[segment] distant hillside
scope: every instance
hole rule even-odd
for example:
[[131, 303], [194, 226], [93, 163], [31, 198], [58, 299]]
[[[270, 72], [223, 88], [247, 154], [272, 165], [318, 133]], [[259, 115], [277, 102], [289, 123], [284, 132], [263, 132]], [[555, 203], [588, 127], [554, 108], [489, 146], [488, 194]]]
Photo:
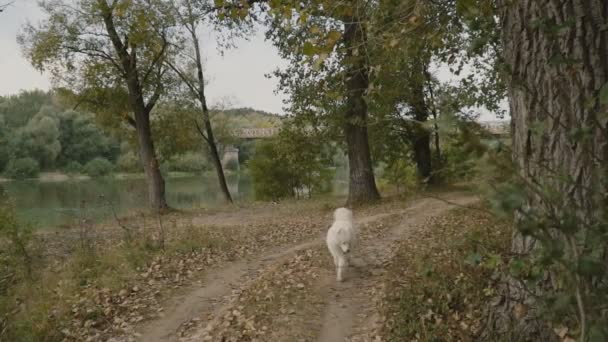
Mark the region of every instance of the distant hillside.
[[233, 109], [230, 109], [218, 111], [212, 111], [212, 120], [215, 122], [227, 122], [232, 129], [239, 128], [260, 128], [275, 127], [280, 125], [283, 118], [281, 116], [263, 111], [250, 108], [237, 108]]

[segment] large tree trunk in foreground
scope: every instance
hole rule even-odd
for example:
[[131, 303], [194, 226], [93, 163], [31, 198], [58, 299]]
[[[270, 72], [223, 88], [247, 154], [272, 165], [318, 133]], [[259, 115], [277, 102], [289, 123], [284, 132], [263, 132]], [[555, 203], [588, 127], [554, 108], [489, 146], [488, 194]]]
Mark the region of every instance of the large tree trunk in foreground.
[[[606, 123], [600, 124], [597, 115], [602, 110], [598, 101], [593, 101], [600, 89], [608, 80], [608, 32], [604, 26], [608, 21], [608, 3], [604, 0], [571, 0], [549, 1], [528, 0], [512, 1], [499, 1], [503, 43], [503, 56], [511, 71], [509, 96], [512, 121], [513, 159], [520, 175], [528, 184], [537, 184], [539, 188], [549, 187], [555, 190], [560, 199], [553, 201], [551, 212], [548, 202], [541, 200], [541, 196], [530, 196], [526, 208], [557, 216], [574, 208], [582, 223], [598, 214], [592, 203], [591, 192], [606, 185], [598, 173], [600, 167], [606, 167]], [[557, 338], [539, 315], [539, 302], [515, 279], [509, 278], [502, 305], [496, 307], [494, 329], [504, 336], [510, 335], [520, 340], [548, 341]], [[516, 228], [513, 233], [512, 251], [515, 255], [527, 256], [541, 248], [537, 240], [523, 235]], [[551, 275], [528, 290], [537, 295], [555, 292]], [[588, 140], [572, 138], [576, 128], [589, 129]], [[542, 123], [544, 128], [540, 134], [534, 131], [535, 123]], [[566, 237], [553, 232], [554, 238], [561, 239]], [[557, 172], [572, 178], [564, 182], [564, 177]], [[566, 254], [577, 250], [567, 247]]]
[[367, 105], [364, 98], [364, 94], [368, 87], [368, 67], [366, 57], [363, 51], [366, 43], [366, 34], [365, 29], [358, 18], [347, 18], [345, 22], [344, 40], [347, 48], [346, 58], [347, 62], [347, 67], [345, 84], [347, 95], [344, 129], [347, 144], [350, 174], [348, 204], [353, 205], [378, 200], [380, 196], [375, 184], [368, 138], [367, 123]]

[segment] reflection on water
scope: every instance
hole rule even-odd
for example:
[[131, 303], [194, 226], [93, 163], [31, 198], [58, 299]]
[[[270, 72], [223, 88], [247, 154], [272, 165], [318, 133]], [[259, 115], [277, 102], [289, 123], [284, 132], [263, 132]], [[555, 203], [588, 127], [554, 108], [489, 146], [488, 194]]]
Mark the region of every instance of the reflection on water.
[[[94, 180], [79, 180], [60, 182], [41, 182], [34, 180], [6, 182], [2, 186], [15, 203], [19, 217], [29, 222], [36, 227], [50, 227], [73, 223], [77, 217], [85, 217], [94, 221], [106, 219], [112, 216], [111, 205], [119, 216], [135, 210], [146, 208], [147, 202], [146, 184], [144, 179], [96, 179]], [[171, 207], [183, 209], [213, 206], [222, 203], [223, 198], [218, 188], [216, 179], [211, 176], [192, 176], [166, 179], [167, 201]], [[252, 197], [250, 180], [245, 176], [233, 175], [227, 177], [229, 188], [235, 199], [248, 199]]]

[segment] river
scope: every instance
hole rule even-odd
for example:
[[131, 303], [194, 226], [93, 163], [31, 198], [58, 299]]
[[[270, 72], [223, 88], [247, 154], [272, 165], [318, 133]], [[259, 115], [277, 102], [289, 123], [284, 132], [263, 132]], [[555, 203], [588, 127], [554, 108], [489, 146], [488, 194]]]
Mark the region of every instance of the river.
[[[118, 179], [114, 178], [89, 179], [56, 181], [29, 180], [0, 182], [0, 187], [6, 191], [15, 205], [18, 217], [36, 228], [50, 228], [74, 224], [77, 220], [85, 218], [97, 222], [113, 218], [114, 212], [119, 216], [136, 213], [147, 208], [147, 192], [145, 179], [141, 178]], [[173, 208], [182, 209], [209, 208], [223, 204], [223, 199], [214, 175], [196, 175], [198, 176], [166, 177], [166, 196], [168, 204]], [[254, 196], [250, 177], [242, 174], [227, 175], [228, 186], [235, 201], [243, 201], [252, 200]], [[340, 172], [342, 180], [335, 179], [333, 194], [342, 195], [347, 192], [346, 173]]]
[[[47, 227], [54, 227], [72, 224], [79, 218], [86, 218], [95, 222], [113, 217], [113, 209], [119, 216], [145, 209], [147, 204], [146, 184], [144, 178], [127, 179], [102, 178], [96, 179], [57, 181], [52, 182], [35, 180], [0, 182], [0, 187], [4, 188], [15, 205], [17, 213], [20, 219], [27, 222], [36, 228]], [[166, 195], [169, 205], [174, 208], [187, 209], [216, 206], [222, 203], [222, 196], [218, 188], [216, 179], [213, 175], [201, 176], [170, 177], [166, 178]], [[228, 175], [227, 179], [230, 190], [236, 200], [248, 200], [253, 197], [250, 179], [246, 176], [240, 175]]]

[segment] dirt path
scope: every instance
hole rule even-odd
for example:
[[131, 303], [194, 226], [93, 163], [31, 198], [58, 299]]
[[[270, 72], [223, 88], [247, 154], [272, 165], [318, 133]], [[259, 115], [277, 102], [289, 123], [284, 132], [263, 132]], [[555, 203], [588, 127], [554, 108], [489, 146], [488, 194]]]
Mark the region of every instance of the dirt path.
[[[364, 238], [360, 245], [359, 254], [351, 260], [351, 268], [344, 283], [337, 283], [331, 290], [324, 316], [324, 324], [318, 336], [318, 342], [365, 341], [369, 340], [366, 334], [373, 324], [374, 316], [367, 290], [373, 286], [377, 276], [383, 273], [383, 264], [391, 259], [393, 252], [392, 246], [396, 242], [407, 237], [408, 233], [412, 227], [423, 224], [428, 218], [439, 215], [453, 207], [445, 202], [433, 199], [421, 199], [405, 210], [401, 222], [394, 226], [381, 238], [373, 237]], [[467, 205], [476, 199], [468, 196], [450, 197], [451, 201], [460, 205]]]
[[[359, 326], [364, 318], [362, 314], [370, 303], [366, 299], [364, 289], [374, 284], [374, 275], [381, 271], [383, 261], [390, 258], [391, 252], [387, 247], [404, 236], [410, 227], [422, 223], [429, 217], [440, 214], [453, 206], [440, 201], [426, 198], [418, 200], [406, 208], [385, 213], [356, 218], [357, 224], [362, 225], [396, 214], [402, 215], [404, 219], [380, 238], [374, 237], [366, 237], [366, 241], [362, 241], [360, 253], [352, 261], [353, 266], [350, 270], [344, 283], [337, 283], [322, 278], [318, 282], [334, 284], [329, 290], [329, 296], [324, 315], [324, 324], [319, 334], [319, 341], [343, 341], [351, 334], [354, 326]], [[259, 271], [270, 264], [280, 263], [302, 250], [320, 246], [324, 243], [324, 235], [318, 238], [292, 246], [277, 248], [263, 255], [248, 259], [228, 263], [207, 272], [207, 276], [201, 284], [197, 284], [183, 290], [164, 305], [164, 315], [138, 328], [139, 340], [148, 342], [165, 341], [178, 341], [180, 329], [194, 321], [212, 319], [224, 310], [234, 290], [247, 280], [255, 279]], [[461, 204], [468, 203], [475, 199], [467, 196], [449, 196], [452, 201]]]
[[226, 298], [239, 283], [255, 277], [258, 270], [270, 263], [278, 262], [298, 251], [318, 245], [321, 239], [315, 240], [296, 245], [285, 249], [277, 249], [269, 253], [257, 258], [229, 263], [213, 269], [208, 272], [209, 275], [204, 284], [193, 286], [182, 291], [182, 294], [171, 299], [165, 306], [165, 315], [159, 319], [151, 321], [139, 329], [141, 335], [139, 339], [143, 342], [177, 341], [179, 328], [192, 320], [209, 315], [218, 310], [227, 300]]

